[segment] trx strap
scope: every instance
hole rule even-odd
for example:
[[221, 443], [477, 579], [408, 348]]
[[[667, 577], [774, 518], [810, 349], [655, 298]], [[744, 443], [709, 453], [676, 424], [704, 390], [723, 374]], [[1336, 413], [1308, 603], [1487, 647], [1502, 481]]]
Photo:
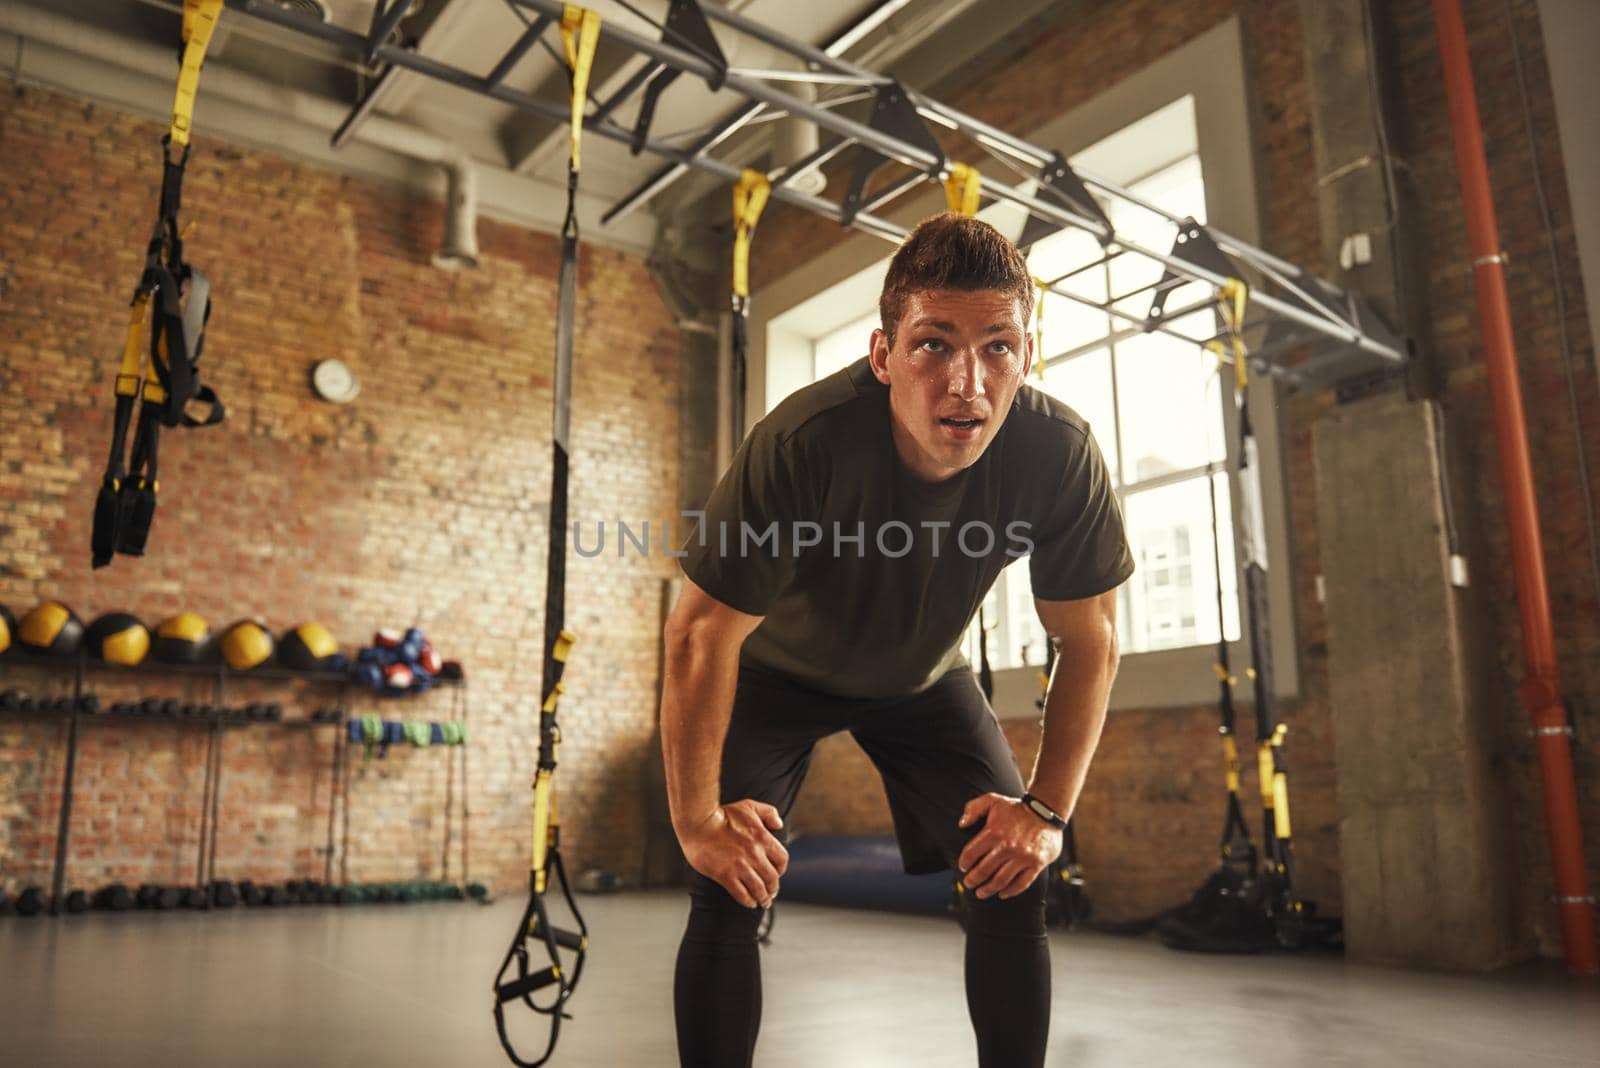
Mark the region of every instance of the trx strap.
[[[115, 380], [112, 443], [95, 506], [91, 542], [93, 567], [109, 565], [115, 554], [143, 555], [158, 494], [158, 447], [161, 427], [216, 425], [226, 412], [212, 390], [200, 384], [197, 369], [211, 308], [207, 277], [184, 261], [183, 231], [178, 222], [184, 173], [189, 158], [193, 108], [204, 57], [224, 0], [185, 0], [182, 29], [183, 47], [170, 127], [163, 139], [163, 170], [158, 215], [146, 252], [146, 262], [132, 299], [120, 367]], [[190, 415], [189, 404], [196, 401], [210, 406], [203, 416]], [[130, 425], [134, 427], [132, 451], [123, 465]], [[144, 355], [147, 315], [150, 334], [147, 364]]]
[[1217, 658], [1214, 668], [1219, 681], [1220, 734], [1223, 747], [1227, 797], [1224, 826], [1220, 838], [1221, 863], [1240, 867], [1240, 874], [1253, 879], [1257, 874], [1257, 854], [1250, 840], [1240, 801], [1240, 769], [1234, 701], [1234, 686], [1237, 680], [1232, 673], [1225, 623], [1220, 546], [1220, 523], [1215, 479], [1207, 472], [1213, 539], [1213, 553], [1218, 631]]
[[749, 284], [749, 256], [753, 234], [770, 195], [770, 182], [764, 174], [745, 168], [733, 190], [734, 252], [732, 274], [732, 409], [731, 416], [732, 430], [736, 443], [744, 434], [748, 344]]
[[[1256, 734], [1258, 782], [1263, 813], [1262, 902], [1273, 921], [1279, 945], [1295, 949], [1309, 937], [1326, 938], [1331, 920], [1313, 923], [1314, 905], [1297, 897], [1294, 880], [1286, 762], [1282, 750], [1288, 727], [1277, 720], [1272, 676], [1269, 605], [1267, 599], [1267, 561], [1259, 448], [1250, 416], [1248, 354], [1243, 337], [1248, 288], [1242, 280], [1230, 279], [1217, 291], [1218, 302], [1227, 337], [1226, 349], [1219, 341], [1207, 344], [1212, 351], [1233, 363], [1238, 435], [1239, 541], [1243, 551], [1245, 596]], [[1230, 784], [1236, 791], [1237, 773], [1233, 772]], [[1230, 754], [1237, 768], [1237, 745]]]
[[[575, 901], [559, 852], [559, 827], [554, 782], [560, 733], [557, 721], [558, 703], [565, 690], [562, 677], [575, 636], [564, 627], [570, 412], [579, 231], [576, 208], [584, 103], [601, 22], [594, 12], [571, 4], [565, 7], [560, 30], [570, 69], [572, 109], [566, 216], [563, 227], [555, 349], [554, 406], [542, 686], [538, 762], [533, 787], [529, 900], [494, 982], [494, 1016], [500, 1043], [513, 1063], [522, 1068], [534, 1068], [547, 1062], [554, 1052], [566, 1003], [575, 991], [586, 959], [588, 930]], [[547, 1045], [537, 1060], [525, 1060], [516, 1052], [505, 1025], [504, 1006], [517, 1001], [550, 1019]], [[552, 869], [577, 929], [560, 929], [551, 922], [545, 897]], [[547, 988], [555, 988], [548, 1003], [538, 1004], [532, 995]]]
[[966, 217], [974, 216], [979, 208], [980, 198], [981, 178], [976, 168], [965, 163], [953, 162], [949, 166], [951, 171], [945, 181], [945, 188], [948, 208], [950, 212]]

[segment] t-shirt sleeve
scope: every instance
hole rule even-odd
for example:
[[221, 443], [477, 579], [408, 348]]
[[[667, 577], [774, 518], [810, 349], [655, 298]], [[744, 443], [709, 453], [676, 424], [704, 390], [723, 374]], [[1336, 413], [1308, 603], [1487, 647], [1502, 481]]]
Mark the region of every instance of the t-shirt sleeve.
[[706, 503], [704, 522], [689, 533], [681, 562], [685, 575], [714, 599], [749, 615], [765, 615], [782, 590], [793, 580], [797, 557], [792, 542], [796, 521], [809, 518], [807, 493], [794, 442], [782, 440], [768, 428], [758, 423], [741, 445]]
[[1030, 573], [1034, 597], [1044, 600], [1077, 600], [1095, 596], [1118, 586], [1134, 572], [1134, 562], [1127, 541], [1121, 506], [1112, 487], [1107, 465], [1091, 433], [1084, 432], [1082, 445], [1074, 449], [1063, 469], [1059, 487], [1031, 552]]

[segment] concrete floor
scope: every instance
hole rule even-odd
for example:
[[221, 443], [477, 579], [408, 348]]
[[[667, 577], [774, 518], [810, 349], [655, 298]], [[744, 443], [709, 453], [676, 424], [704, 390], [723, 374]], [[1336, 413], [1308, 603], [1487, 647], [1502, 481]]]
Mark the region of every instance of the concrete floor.
[[[522, 903], [507, 899], [490, 907], [456, 904], [110, 915], [0, 920], [0, 1065], [206, 1066], [493, 1066], [507, 1064], [495, 1040], [488, 989]], [[1110, 1066], [1373, 1065], [1533, 1068], [1600, 1065], [1600, 984], [1569, 982], [1555, 968], [1531, 968], [1485, 978], [1403, 973], [1347, 964], [1335, 957], [1206, 958], [1172, 952], [1151, 941], [1057, 932], [1051, 1065], [1091, 1068]], [[961, 934], [953, 922], [783, 903], [764, 961], [766, 1008], [757, 1064], [765, 1068], [966, 1067], [974, 1063], [960, 976]], [[595, 940], [553, 1066], [670, 1066], [675, 1063], [670, 998], [673, 955], [687, 905], [674, 893], [640, 893], [583, 899]], [[543, 1030], [529, 1028], [529, 1050], [542, 1050]]]

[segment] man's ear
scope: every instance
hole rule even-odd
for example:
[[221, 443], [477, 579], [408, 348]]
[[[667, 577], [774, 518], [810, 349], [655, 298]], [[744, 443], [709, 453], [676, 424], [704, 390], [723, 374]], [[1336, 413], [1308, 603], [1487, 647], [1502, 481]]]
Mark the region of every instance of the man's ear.
[[869, 356], [869, 361], [874, 375], [881, 384], [889, 385], [888, 359], [890, 350], [890, 344], [886, 333], [881, 329], [874, 329], [871, 338], [871, 346]]

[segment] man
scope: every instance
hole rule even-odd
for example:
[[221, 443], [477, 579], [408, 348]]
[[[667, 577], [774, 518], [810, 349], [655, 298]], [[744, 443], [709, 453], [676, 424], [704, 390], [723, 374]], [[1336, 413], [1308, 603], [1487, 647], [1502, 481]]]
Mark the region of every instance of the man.
[[[848, 729], [882, 774], [905, 867], [912, 874], [956, 867], [972, 896], [965, 962], [968, 1004], [982, 1068], [1042, 1066], [1050, 1008], [1050, 962], [1044, 926], [1045, 869], [1060, 853], [1063, 821], [1073, 810], [1100, 734], [1117, 659], [1115, 589], [1134, 569], [1108, 472], [1085, 422], [1069, 408], [1024, 383], [1034, 357], [1029, 323], [1034, 291], [1024, 258], [1002, 235], [981, 221], [946, 214], [920, 224], [890, 261], [869, 357], [790, 396], [750, 432], [707, 504], [705, 523], [686, 548], [684, 589], [667, 623], [662, 728], [672, 823], [691, 867], [691, 914], [678, 958], [675, 1001], [680, 1060], [688, 1068], [751, 1065], [761, 1012], [756, 924], [778, 892], [788, 857], [778, 837], [818, 739]], [[1002, 567], [1028, 551], [1037, 611], [1060, 653], [1047, 696], [1042, 750], [1026, 788], [1001, 731], [958, 647], [967, 625]]]

